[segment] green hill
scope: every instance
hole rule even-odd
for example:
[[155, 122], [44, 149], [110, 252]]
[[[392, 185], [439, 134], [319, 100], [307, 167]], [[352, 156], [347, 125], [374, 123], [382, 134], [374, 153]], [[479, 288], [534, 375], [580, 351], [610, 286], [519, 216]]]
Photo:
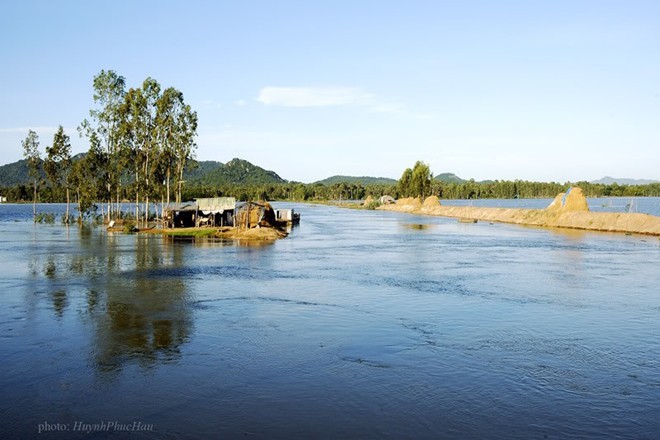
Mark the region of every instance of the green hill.
[[[18, 185], [25, 185], [30, 183], [29, 170], [27, 160], [23, 159], [16, 162], [0, 166], [0, 186], [7, 187]], [[45, 173], [42, 167], [41, 171], [43, 179], [45, 177]]]
[[286, 181], [273, 171], [266, 170], [245, 160], [235, 158], [223, 165], [219, 162], [205, 161], [199, 162], [198, 168], [191, 171], [187, 178], [190, 183], [195, 183], [207, 185], [236, 184], [269, 184], [286, 183]]
[[214, 161], [195, 161], [191, 166], [186, 168], [184, 172], [184, 181], [198, 181], [201, 179], [207, 174], [212, 172], [216, 169], [225, 165], [220, 162]]
[[381, 177], [359, 176], [350, 176], [336, 175], [313, 183], [318, 183], [323, 184], [328, 186], [340, 183], [353, 184], [361, 183], [363, 185], [393, 185], [397, 183], [397, 180], [389, 178]]
[[[184, 180], [191, 184], [217, 185], [226, 184], [268, 184], [285, 183], [287, 182], [274, 172], [266, 170], [247, 161], [239, 159], [234, 159], [225, 164], [215, 161], [197, 161], [195, 167], [190, 167], [184, 174]], [[0, 187], [8, 187], [30, 184], [27, 161], [23, 159], [16, 162], [0, 166]], [[74, 161], [84, 156], [84, 154], [74, 155]], [[42, 170], [42, 178], [46, 177]]]
[[617, 178], [606, 176], [598, 180], [593, 181], [590, 183], [598, 184], [613, 185], [611, 184], [626, 185], [645, 185], [655, 183], [660, 182], [656, 180], [640, 179], [622, 178]]
[[436, 176], [435, 175], [435, 180], [436, 180], [447, 183], [463, 183], [468, 181], [466, 180], [461, 178], [452, 173], [443, 173]]

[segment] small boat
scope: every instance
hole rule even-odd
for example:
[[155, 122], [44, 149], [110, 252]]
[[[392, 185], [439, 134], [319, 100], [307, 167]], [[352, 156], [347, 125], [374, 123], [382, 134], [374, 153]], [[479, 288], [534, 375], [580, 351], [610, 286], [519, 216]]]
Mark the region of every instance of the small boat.
[[478, 221], [477, 219], [467, 218], [459, 218], [458, 221], [460, 223], [477, 223]]

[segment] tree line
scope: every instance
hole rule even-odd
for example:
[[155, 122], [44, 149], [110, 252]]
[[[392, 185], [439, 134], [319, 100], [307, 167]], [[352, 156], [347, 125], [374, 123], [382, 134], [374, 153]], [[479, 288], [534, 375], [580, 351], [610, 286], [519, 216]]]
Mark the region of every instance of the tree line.
[[[296, 182], [287, 183], [257, 184], [217, 184], [187, 183], [181, 190], [181, 200], [191, 200], [195, 198], [228, 196], [243, 200], [300, 201], [328, 201], [361, 200], [370, 195], [375, 198], [388, 194], [394, 198], [422, 196], [405, 190], [398, 184], [337, 183], [330, 185], [320, 183], [308, 184]], [[660, 197], [660, 184], [635, 185], [597, 184], [586, 182], [539, 182], [520, 180], [498, 180], [491, 182], [477, 182], [473, 180], [461, 183], [449, 183], [431, 179], [430, 189], [424, 192], [425, 196], [435, 195], [442, 199], [551, 198], [573, 186], [580, 186], [588, 197], [634, 197], [639, 196]], [[32, 188], [27, 185], [19, 185], [9, 188], [3, 188], [2, 193], [11, 201], [25, 201], [32, 200]], [[42, 202], [66, 202], [66, 193], [62, 187], [45, 186], [39, 190], [39, 197]], [[127, 199], [129, 187], [122, 189], [122, 198]]]
[[[102, 72], [94, 78], [94, 107], [90, 112], [90, 119], [85, 119], [78, 129], [81, 136], [89, 139], [90, 149], [80, 158], [72, 161], [69, 137], [60, 125], [46, 151], [45, 160], [40, 159], [38, 135], [31, 130], [23, 142], [24, 154], [30, 169], [31, 187], [23, 185], [3, 189], [3, 194], [13, 201], [37, 200], [37, 191], [44, 202], [67, 202], [66, 222], [70, 221], [68, 206], [72, 195], [78, 204], [79, 220], [102, 200], [102, 215], [108, 220], [121, 214], [121, 201], [134, 200], [136, 219], [148, 220], [149, 202], [160, 201], [161, 209], [170, 202], [170, 192], [174, 186], [176, 202], [197, 198], [230, 196], [242, 200], [280, 200], [303, 201], [355, 200], [386, 195], [396, 198], [437, 196], [441, 199], [528, 198], [551, 198], [573, 186], [580, 186], [588, 197], [607, 197], [660, 196], [660, 184], [635, 185], [597, 184], [583, 181], [567, 183], [499, 180], [484, 182], [468, 181], [460, 183], [443, 182], [433, 178], [429, 165], [418, 160], [412, 168], [406, 168], [397, 184], [370, 184], [339, 182], [327, 185], [322, 183], [307, 184], [295, 182], [260, 184], [214, 184], [192, 182], [184, 186], [184, 170], [194, 167], [197, 116], [184, 101], [182, 93], [172, 87], [161, 91], [161, 86], [153, 79], [147, 78], [140, 88], [125, 89], [125, 79], [112, 71]], [[50, 185], [40, 185], [45, 179]]]
[[[69, 205], [72, 193], [78, 205], [78, 221], [101, 205], [101, 214], [109, 220], [121, 216], [121, 201], [127, 199], [135, 202], [135, 219], [148, 221], [150, 201], [159, 200], [162, 208], [169, 203], [173, 189], [177, 203], [182, 200], [184, 170], [195, 158], [197, 127], [197, 113], [186, 104], [182, 92], [172, 87], [164, 89], [154, 78], [146, 78], [140, 87], [127, 89], [125, 78], [113, 71], [102, 71], [93, 78], [93, 107], [78, 128], [79, 135], [89, 141], [89, 149], [79, 160], [72, 161], [70, 139], [61, 125], [54, 135], [52, 144], [45, 148], [46, 157], [42, 160], [39, 148], [39, 136], [31, 129], [23, 142], [24, 156], [28, 163], [31, 182], [35, 221], [37, 194], [42, 183], [42, 168], [45, 172], [49, 196], [43, 201], [60, 201], [61, 193], [65, 193], [67, 205], [65, 222], [70, 222]], [[25, 200], [21, 186], [7, 192], [15, 200]]]

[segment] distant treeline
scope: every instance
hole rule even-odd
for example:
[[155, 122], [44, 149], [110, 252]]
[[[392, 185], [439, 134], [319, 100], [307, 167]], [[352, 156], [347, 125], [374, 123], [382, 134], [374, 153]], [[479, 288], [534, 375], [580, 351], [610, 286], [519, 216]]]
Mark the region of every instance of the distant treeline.
[[[370, 195], [374, 197], [390, 195], [396, 198], [403, 196], [398, 185], [362, 184], [337, 183], [329, 185], [319, 183], [309, 184], [290, 182], [277, 184], [205, 185], [201, 184], [185, 186], [182, 191], [182, 200], [206, 197], [229, 196], [242, 200], [288, 200], [295, 201], [356, 200], [363, 199]], [[562, 183], [518, 181], [497, 181], [485, 183], [470, 181], [462, 183], [450, 183], [433, 181], [431, 185], [431, 193], [443, 199], [534, 198], [551, 198], [573, 186], [581, 187], [588, 197], [632, 197], [637, 196], [660, 197], [660, 183], [641, 185], [597, 184], [586, 182]], [[32, 188], [28, 185], [19, 185], [11, 187], [0, 188], [0, 193], [10, 202], [26, 202], [32, 200]], [[39, 201], [44, 202], [66, 202], [66, 194], [63, 188], [44, 185], [39, 191]], [[128, 201], [133, 195], [127, 187], [122, 197]]]
[[[641, 185], [596, 184], [587, 182], [548, 183], [515, 180], [517, 181], [498, 181], [483, 183], [472, 181], [461, 183], [431, 182], [431, 193], [442, 199], [474, 199], [497, 198], [506, 199], [517, 198], [553, 198], [573, 185], [582, 188], [587, 197], [630, 197], [637, 196], [660, 197], [660, 183]], [[233, 196], [240, 200], [255, 199], [304, 201], [322, 200], [360, 200], [368, 196], [377, 197], [388, 195], [398, 198], [404, 196], [399, 184], [390, 185], [374, 184], [365, 185], [358, 183], [338, 183], [327, 185], [317, 183], [309, 184], [291, 182], [282, 184], [252, 185], [224, 185], [216, 186], [192, 185], [183, 189], [184, 200], [200, 197]]]

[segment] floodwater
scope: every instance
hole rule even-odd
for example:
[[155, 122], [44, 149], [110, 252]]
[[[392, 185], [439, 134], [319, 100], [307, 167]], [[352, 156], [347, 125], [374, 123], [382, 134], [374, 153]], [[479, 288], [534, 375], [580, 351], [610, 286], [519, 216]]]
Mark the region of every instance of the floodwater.
[[292, 205], [303, 214], [301, 223], [287, 239], [261, 246], [209, 241], [168, 240], [159, 236], [110, 234], [100, 229], [31, 224], [31, 206], [0, 205], [0, 411], [0, 438], [128, 438], [142, 439], [233, 438], [596, 439], [652, 439], [660, 437], [660, 239], [654, 237], [555, 230], [486, 223], [462, 224], [452, 219], [311, 205]]

